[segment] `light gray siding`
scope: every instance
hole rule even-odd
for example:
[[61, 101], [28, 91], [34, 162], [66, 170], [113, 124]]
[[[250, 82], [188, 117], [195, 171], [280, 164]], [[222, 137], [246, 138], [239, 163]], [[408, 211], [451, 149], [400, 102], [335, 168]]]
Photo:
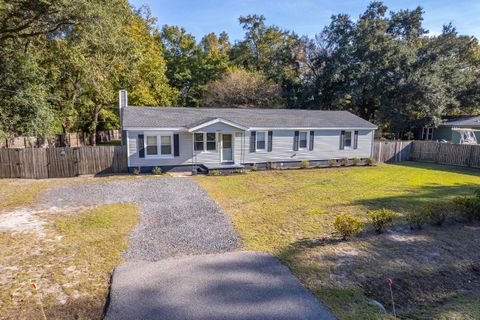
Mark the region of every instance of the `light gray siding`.
[[[138, 134], [144, 134], [144, 131], [128, 131], [128, 145], [129, 165], [130, 167], [145, 166], [157, 166], [184, 165], [191, 164], [192, 160], [192, 135], [187, 132], [173, 132], [179, 134], [179, 157], [163, 158], [139, 158], [138, 139]], [[146, 134], [149, 131], [145, 131]]]
[[[192, 158], [193, 150], [193, 134], [188, 132], [173, 132], [179, 134], [179, 149], [180, 153], [178, 157], [162, 158], [139, 158], [138, 141], [138, 134], [147, 134], [149, 131], [128, 131], [129, 167], [146, 166], [161, 166], [184, 165], [191, 165], [193, 160]], [[217, 133], [216, 141], [217, 143], [217, 147], [215, 151], [196, 152], [196, 162], [200, 164], [216, 164], [220, 163], [220, 140], [219, 133]], [[234, 144], [235, 151], [234, 157], [235, 164], [240, 162], [241, 144], [237, 144], [235, 139]]]
[[[373, 130], [358, 130], [358, 149], [350, 149], [340, 150], [340, 130], [319, 130], [315, 131], [314, 145], [314, 150], [305, 150], [293, 151], [294, 130], [278, 130], [273, 132], [273, 147], [271, 152], [263, 151], [250, 153], [250, 132], [236, 132], [234, 135], [234, 159], [235, 163], [260, 163], [270, 161], [285, 161], [318, 160], [339, 159], [343, 157], [353, 158], [354, 157], [367, 158], [371, 156], [371, 151], [373, 135]], [[173, 132], [179, 134], [179, 149], [180, 153], [179, 157], [163, 158], [139, 158], [137, 138], [139, 134], [144, 134], [144, 131], [128, 131], [129, 167], [146, 166], [192, 165], [193, 144], [192, 133], [186, 132]], [[196, 153], [196, 162], [199, 164], [219, 164], [221, 159], [220, 152], [220, 140], [219, 133], [217, 133], [217, 150], [213, 151]], [[208, 128], [208, 131], [219, 130], [233, 131], [234, 127], [220, 128], [215, 125]], [[206, 131], [207, 128], [201, 129]]]
[[273, 137], [272, 152], [265, 151], [249, 152], [249, 142], [248, 140], [246, 151], [245, 163], [257, 163], [269, 161], [290, 161], [313, 160], [318, 160], [339, 159], [343, 157], [353, 158], [354, 157], [367, 158], [371, 156], [371, 152], [373, 132], [372, 130], [359, 130], [358, 141], [358, 149], [350, 149], [340, 150], [340, 130], [319, 130], [315, 131], [314, 144], [314, 149], [310, 151], [309, 149], [296, 151], [293, 150], [294, 130], [281, 130], [279, 131], [273, 131]]

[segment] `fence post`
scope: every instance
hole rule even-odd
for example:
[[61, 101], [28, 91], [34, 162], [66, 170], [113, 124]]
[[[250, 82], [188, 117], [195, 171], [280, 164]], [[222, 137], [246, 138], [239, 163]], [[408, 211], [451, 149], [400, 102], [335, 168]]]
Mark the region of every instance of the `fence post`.
[[378, 150], [379, 148], [378, 155], [378, 162], [382, 163], [383, 161], [383, 159], [381, 157], [382, 142], [380, 140], [379, 142], [379, 146]]
[[15, 149], [16, 151], [16, 162], [17, 160], [16, 165], [16, 176], [17, 178], [21, 178], [21, 174], [20, 157], [20, 149]]
[[74, 161], [74, 170], [75, 168], [74, 174], [75, 176], [79, 176], [80, 174], [79, 164], [80, 160], [79, 153], [79, 148], [75, 148], [73, 149]]
[[434, 162], [437, 163], [439, 162], [441, 149], [441, 143], [438, 143], [437, 141], [436, 146], [436, 152], [434, 156]]
[[474, 147], [473, 145], [470, 145], [468, 146], [470, 150], [469, 152], [468, 163], [467, 162], [468, 167], [471, 167], [472, 163]]

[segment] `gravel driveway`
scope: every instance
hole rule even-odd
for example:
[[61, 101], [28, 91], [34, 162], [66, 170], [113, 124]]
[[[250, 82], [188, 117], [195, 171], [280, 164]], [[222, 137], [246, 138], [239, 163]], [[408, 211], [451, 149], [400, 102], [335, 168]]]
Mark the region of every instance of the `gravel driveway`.
[[170, 256], [225, 252], [240, 246], [240, 240], [228, 217], [223, 211], [208, 195], [205, 190], [200, 187], [190, 178], [139, 178], [100, 183], [87, 183], [76, 185], [55, 187], [44, 192], [40, 198], [40, 207], [69, 207], [121, 203], [137, 203], [141, 215], [140, 222], [133, 232], [129, 241], [130, 250], [124, 254], [127, 261], [156, 261]]
[[222, 319], [257, 320], [335, 319], [325, 307], [272, 255], [253, 252], [227, 252], [240, 247], [240, 239], [226, 214], [193, 179], [189, 178], [140, 178], [54, 187], [42, 193], [38, 205], [39, 209], [48, 209], [120, 203], [135, 203], [139, 205], [140, 222], [134, 230], [129, 241], [129, 251], [125, 253], [126, 262], [116, 267], [112, 279], [108, 309], [106, 316], [107, 320], [144, 319], [218, 320]]

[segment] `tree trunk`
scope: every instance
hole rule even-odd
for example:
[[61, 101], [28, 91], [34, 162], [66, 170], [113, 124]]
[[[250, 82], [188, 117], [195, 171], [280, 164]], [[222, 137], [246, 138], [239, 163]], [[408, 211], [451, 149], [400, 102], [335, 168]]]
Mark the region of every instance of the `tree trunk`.
[[97, 130], [98, 122], [98, 118], [101, 108], [99, 107], [95, 107], [93, 110], [93, 119], [91, 127], [90, 138], [90, 143], [92, 146], [96, 146]]
[[63, 142], [64, 140], [64, 145], [67, 147], [71, 147], [71, 141], [69, 133], [70, 133], [71, 125], [69, 124], [62, 124], [63, 138], [64, 136]]

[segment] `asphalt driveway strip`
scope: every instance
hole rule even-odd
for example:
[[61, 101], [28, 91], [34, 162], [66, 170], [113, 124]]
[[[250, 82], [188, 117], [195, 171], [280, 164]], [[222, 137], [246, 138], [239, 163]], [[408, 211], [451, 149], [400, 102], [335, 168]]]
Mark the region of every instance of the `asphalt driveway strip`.
[[110, 303], [105, 320], [149, 319], [180, 320], [226, 320], [310, 320], [335, 319], [328, 310], [319, 303], [316, 299], [290, 272], [278, 259], [271, 255], [262, 253], [245, 251], [220, 254], [202, 255], [167, 259], [156, 262], [129, 262], [121, 265], [115, 269], [110, 294]]
[[129, 250], [124, 254], [125, 262], [114, 269], [106, 315], [107, 320], [139, 319], [186, 320], [215, 320], [219, 319], [246, 320], [335, 319], [277, 258], [269, 254], [241, 251], [241, 241], [229, 218], [208, 193], [190, 178], [145, 178], [59, 186], [45, 191], [41, 195], [37, 206], [41, 208], [70, 208], [117, 203], [136, 203], [139, 207], [140, 221], [129, 239]]

